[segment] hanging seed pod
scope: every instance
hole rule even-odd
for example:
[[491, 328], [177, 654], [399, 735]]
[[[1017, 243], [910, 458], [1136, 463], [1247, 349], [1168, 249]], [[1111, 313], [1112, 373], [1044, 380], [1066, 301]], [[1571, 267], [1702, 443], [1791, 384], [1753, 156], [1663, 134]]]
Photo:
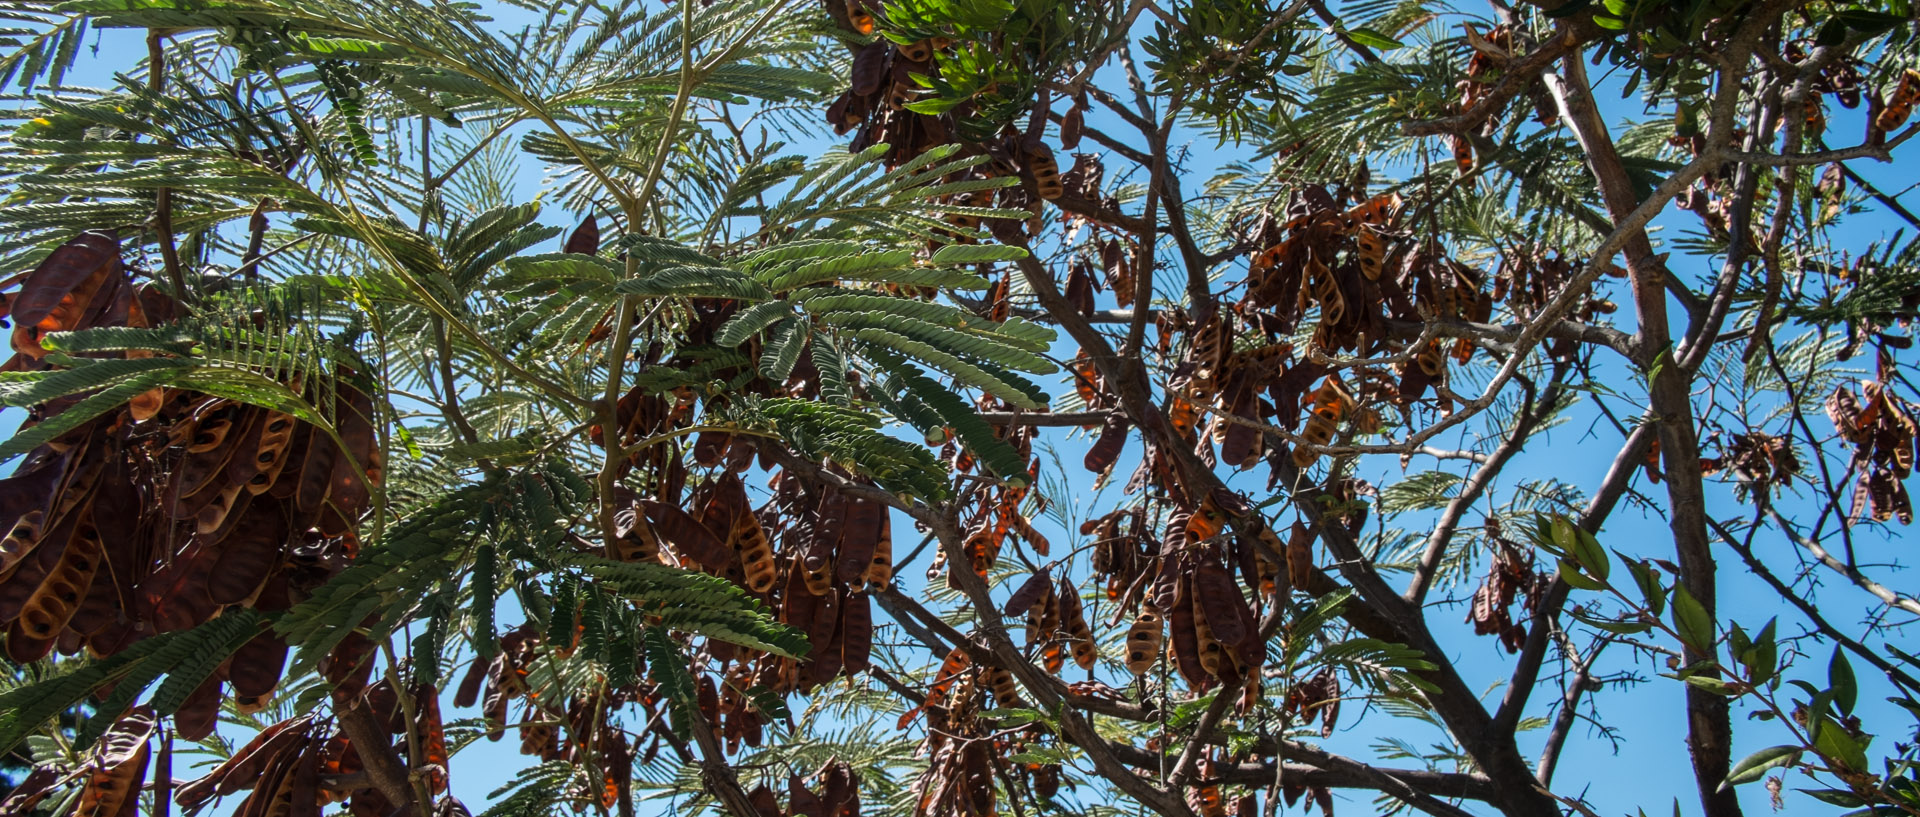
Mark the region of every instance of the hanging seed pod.
[[917, 63], [927, 63], [931, 57], [933, 49], [930, 40], [923, 40], [894, 46], [902, 57], [909, 61]]
[[94, 575], [102, 559], [102, 545], [98, 531], [89, 519], [79, 522], [58, 563], [28, 599], [20, 614], [19, 624], [23, 633], [32, 639], [50, 639], [57, 635], [72, 617], [94, 579]]
[[993, 694], [997, 705], [1003, 708], [1023, 707], [1025, 705], [1018, 693], [1018, 687], [1012, 673], [1004, 668], [994, 667], [986, 669], [986, 684]]
[[1126, 665], [1129, 671], [1137, 677], [1148, 672], [1159, 659], [1163, 644], [1164, 619], [1158, 608], [1149, 600], [1143, 600], [1139, 614], [1130, 628], [1126, 637]]
[[1060, 628], [1070, 645], [1075, 663], [1084, 669], [1091, 670], [1098, 659], [1098, 652], [1089, 627], [1084, 617], [1082, 602], [1077, 587], [1069, 583], [1062, 585], [1059, 592]]
[[731, 537], [745, 575], [745, 586], [754, 593], [767, 593], [776, 581], [777, 571], [770, 542], [756, 514], [749, 512], [736, 515]]
[[88, 767], [86, 782], [75, 817], [117, 817], [130, 805], [137, 808], [138, 791], [146, 770], [150, 739], [157, 722], [151, 710], [141, 707], [133, 710], [119, 720], [102, 736]]
[[872, 592], [884, 590], [890, 586], [893, 575], [891, 529], [891, 513], [882, 517], [879, 537], [873, 550], [873, 557], [863, 573], [862, 582], [865, 591]]
[[[1324, 446], [1332, 441], [1338, 424], [1353, 403], [1334, 378], [1329, 377], [1314, 394], [1314, 406], [1300, 435], [1315, 446]], [[1292, 452], [1293, 463], [1300, 468], [1310, 467], [1319, 457], [1319, 453], [1302, 445]]]
[[1051, 201], [1060, 198], [1064, 193], [1064, 187], [1061, 181], [1059, 168], [1050, 148], [1037, 141], [1027, 141], [1024, 146], [1026, 157], [1026, 168], [1033, 177], [1036, 191], [1042, 199]]

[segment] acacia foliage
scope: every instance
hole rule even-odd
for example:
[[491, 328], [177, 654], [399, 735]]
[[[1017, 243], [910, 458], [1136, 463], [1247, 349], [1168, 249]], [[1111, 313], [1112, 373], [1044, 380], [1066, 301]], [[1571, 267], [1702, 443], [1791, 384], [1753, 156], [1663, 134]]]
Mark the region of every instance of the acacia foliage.
[[[9, 2], [5, 78], [25, 92], [0, 153], [8, 359], [0, 402], [28, 413], [0, 454], [19, 463], [0, 496], [0, 621], [14, 681], [0, 695], [0, 750], [24, 746], [36, 763], [0, 811], [123, 816], [236, 802], [244, 814], [461, 814], [462, 749], [515, 732], [529, 766], [492, 794], [493, 813], [634, 812], [647, 797], [740, 815], [1334, 812], [1339, 791], [1437, 815], [1595, 813], [1582, 779], [1555, 773], [1580, 742], [1602, 742], [1651, 688], [1687, 732], [1688, 746], [1631, 746], [1685, 758], [1695, 785], [1680, 810], [1733, 817], [1765, 791], [1793, 806], [1917, 814], [1915, 663], [1898, 636], [1920, 603], [1890, 586], [1917, 442], [1906, 363], [1920, 242], [1867, 235], [1887, 218], [1920, 226], [1874, 163], [1901, 169], [1920, 87], [1912, 7], [1799, 0], [1492, 4], [916, 0], [506, 6], [500, 22], [467, 5], [311, 0]], [[67, 87], [88, 33], [145, 41], [146, 58], [108, 90]], [[1574, 421], [1592, 426], [1546, 480], [1521, 474]], [[1204, 171], [1180, 142], [1200, 135], [1245, 159]], [[1624, 503], [1664, 518], [1665, 536], [1625, 537]], [[1596, 96], [1620, 90], [1639, 107], [1624, 128]], [[513, 181], [531, 163], [549, 173], [539, 201]], [[1725, 604], [1721, 589], [1746, 584], [1764, 604]], [[1505, 691], [1480, 694], [1490, 654]]]

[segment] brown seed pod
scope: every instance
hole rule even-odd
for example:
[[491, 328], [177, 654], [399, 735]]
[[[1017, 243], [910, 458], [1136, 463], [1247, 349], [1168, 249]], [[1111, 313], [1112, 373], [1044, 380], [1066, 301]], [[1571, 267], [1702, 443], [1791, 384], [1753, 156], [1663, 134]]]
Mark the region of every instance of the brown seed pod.
[[838, 550], [835, 577], [839, 582], [850, 585], [860, 581], [871, 564], [880, 539], [887, 527], [889, 508], [877, 502], [855, 500], [847, 503]]
[[767, 593], [775, 583], [777, 571], [770, 543], [757, 515], [753, 513], [743, 513], [736, 517], [731, 539], [738, 554], [745, 576], [745, 586], [754, 593]]
[[1084, 669], [1092, 669], [1098, 658], [1098, 652], [1089, 627], [1084, 617], [1082, 603], [1077, 587], [1069, 583], [1062, 585], [1058, 593], [1060, 629], [1070, 644], [1075, 663]]
[[883, 590], [890, 586], [893, 575], [891, 525], [890, 513], [882, 519], [879, 537], [873, 551], [873, 557], [862, 575], [862, 582], [866, 591], [871, 592]]
[[895, 46], [901, 56], [911, 62], [924, 63], [930, 59], [933, 51], [930, 40], [922, 40], [916, 42], [901, 44]]
[[850, 595], [842, 604], [841, 641], [842, 665], [849, 676], [866, 671], [870, 666], [873, 627], [871, 621], [871, 597], [865, 594]]
[[1018, 693], [1018, 687], [1012, 673], [1004, 668], [992, 667], [986, 671], [986, 685], [992, 691], [997, 705], [1004, 708], [1021, 707], [1025, 705]]
[[28, 599], [20, 614], [21, 632], [32, 639], [53, 639], [71, 618], [93, 582], [95, 573], [103, 558], [103, 547], [97, 527], [88, 519], [78, 523], [57, 564]]
[[[1300, 435], [1313, 445], [1325, 445], [1331, 442], [1339, 422], [1352, 407], [1352, 402], [1336, 379], [1329, 377], [1314, 395], [1314, 407]], [[1305, 446], [1299, 446], [1291, 453], [1295, 467], [1304, 468], [1311, 466], [1319, 457], [1319, 453]]]
[[269, 411], [261, 423], [259, 440], [254, 452], [254, 473], [247, 481], [247, 491], [257, 495], [266, 492], [275, 486], [287, 460], [288, 449], [300, 424], [291, 415]]
[[1009, 598], [1004, 608], [1004, 615], [1012, 616], [1029, 614], [1035, 606], [1052, 593], [1052, 582], [1050, 576], [1050, 567], [1045, 567], [1033, 573]]
[[1060, 198], [1064, 193], [1064, 187], [1061, 181], [1059, 168], [1050, 148], [1036, 141], [1028, 141], [1024, 146], [1026, 157], [1026, 168], [1033, 178], [1036, 191], [1042, 199], [1051, 201]]
[[681, 557], [690, 560], [709, 572], [716, 574], [722, 573], [732, 561], [734, 553], [707, 526], [677, 506], [653, 500], [641, 500], [641, 505], [653, 531]]
[[102, 737], [88, 766], [86, 782], [75, 817], [118, 817], [131, 806], [137, 807], [138, 791], [146, 770], [150, 739], [157, 721], [151, 710], [141, 706], [121, 717]]
[[1162, 649], [1164, 622], [1160, 611], [1149, 601], [1143, 601], [1139, 615], [1132, 624], [1126, 637], [1126, 665], [1129, 671], [1136, 676], [1145, 675], [1158, 660]]

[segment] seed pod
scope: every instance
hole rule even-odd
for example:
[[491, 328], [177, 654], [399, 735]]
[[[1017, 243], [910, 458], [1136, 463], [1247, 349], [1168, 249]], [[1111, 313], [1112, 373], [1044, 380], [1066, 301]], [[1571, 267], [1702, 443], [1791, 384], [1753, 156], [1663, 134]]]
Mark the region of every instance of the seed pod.
[[841, 642], [842, 656], [841, 664], [849, 675], [857, 674], [869, 669], [872, 642], [871, 597], [865, 594], [850, 596], [842, 602]]
[[719, 574], [732, 562], [734, 553], [704, 524], [677, 506], [652, 500], [642, 500], [641, 504], [652, 529], [683, 558], [691, 560], [710, 573]]
[[300, 424], [291, 416], [283, 413], [268, 411], [262, 421], [258, 444], [254, 451], [254, 474], [247, 482], [247, 491], [257, 495], [266, 492], [275, 486], [287, 460], [288, 449]]
[[1307, 579], [1313, 568], [1312, 551], [1313, 535], [1306, 525], [1297, 522], [1293, 528], [1286, 549], [1287, 578], [1290, 587], [1306, 588]]
[[1036, 191], [1042, 199], [1051, 201], [1059, 198], [1065, 193], [1058, 166], [1050, 149], [1038, 141], [1030, 141], [1025, 144], [1026, 160], [1026, 168], [1033, 177]]
[[0, 540], [0, 575], [7, 575], [29, 553], [38, 545], [45, 526], [45, 514], [42, 509], [36, 508], [21, 515], [14, 524], [4, 540]]
[[137, 794], [146, 769], [149, 747], [148, 741], [155, 727], [155, 717], [150, 709], [142, 707], [133, 710], [118, 720], [101, 738], [94, 757], [89, 764], [87, 781], [74, 817], [118, 817], [129, 804], [137, 807]]
[[930, 59], [932, 52], [931, 42], [927, 40], [922, 40], [913, 43], [899, 44], [895, 46], [901, 56], [907, 60], [918, 63], [925, 63]]
[[1018, 693], [1018, 687], [1011, 672], [1001, 667], [990, 667], [986, 674], [986, 684], [993, 693], [997, 705], [1004, 708], [1021, 707], [1025, 705]]
[[1082, 603], [1077, 587], [1069, 583], [1062, 585], [1058, 594], [1058, 603], [1060, 611], [1060, 628], [1071, 646], [1075, 663], [1084, 669], [1092, 669], [1098, 658], [1098, 653], [1089, 627], [1084, 617]]
[[1012, 616], [1029, 614], [1037, 604], [1052, 593], [1052, 584], [1050, 576], [1050, 568], [1043, 568], [1031, 575], [1010, 597], [1004, 608], [1004, 615]]
[[892, 557], [891, 522], [889, 513], [882, 520], [879, 537], [873, 551], [873, 558], [863, 573], [862, 582], [866, 591], [872, 592], [886, 589], [890, 585], [893, 574]]
[[1920, 70], [1908, 69], [1903, 74], [1895, 90], [1887, 96], [1887, 101], [1875, 119], [1876, 127], [1883, 133], [1895, 130], [1903, 126], [1911, 115], [1916, 103], [1920, 103]]
[[95, 573], [102, 560], [102, 544], [98, 530], [89, 518], [78, 522], [57, 564], [28, 599], [20, 614], [20, 630], [30, 639], [52, 639], [66, 626], [93, 582]]
[[838, 581], [850, 585], [860, 581], [872, 562], [874, 554], [890, 513], [887, 507], [877, 502], [861, 501], [849, 501], [847, 507], [838, 549], [835, 577]]
[[1126, 666], [1136, 677], [1147, 673], [1159, 658], [1163, 643], [1163, 616], [1151, 601], [1143, 601], [1139, 615], [1132, 624], [1126, 637], [1126, 647], [1127, 651]]
[[745, 586], [754, 593], [765, 593], [771, 589], [776, 579], [777, 571], [770, 543], [757, 515], [750, 512], [736, 516], [731, 538], [738, 553], [745, 577]]

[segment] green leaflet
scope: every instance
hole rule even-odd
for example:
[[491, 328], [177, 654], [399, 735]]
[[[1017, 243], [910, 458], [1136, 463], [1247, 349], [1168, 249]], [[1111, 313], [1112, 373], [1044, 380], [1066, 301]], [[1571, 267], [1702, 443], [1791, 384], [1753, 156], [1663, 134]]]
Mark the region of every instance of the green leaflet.
[[865, 342], [862, 347], [870, 358], [887, 351], [896, 352], [950, 374], [966, 385], [982, 389], [1019, 407], [1037, 410], [1045, 409], [1049, 403], [1046, 394], [1035, 389], [1021, 387], [1032, 385], [1016, 379], [1002, 377], [973, 361], [966, 360], [923, 341], [883, 328], [868, 327], [852, 330], [851, 337]]
[[1057, 371], [1053, 364], [1030, 351], [1008, 343], [996, 335], [970, 332], [965, 330], [936, 324], [892, 312], [839, 310], [819, 312], [818, 319], [822, 322], [855, 330], [877, 328], [908, 337], [937, 348], [950, 355], [993, 363], [1022, 371], [1045, 374]]
[[0, 444], [0, 464], [13, 459], [125, 403], [139, 394], [168, 381], [168, 372], [156, 372], [129, 380], [89, 396], [57, 415], [21, 431]]
[[762, 374], [776, 382], [784, 382], [791, 373], [811, 333], [810, 322], [801, 318], [785, 318], [775, 327], [759, 361], [759, 368]]
[[819, 377], [820, 396], [822, 400], [843, 407], [851, 405], [851, 395], [846, 379], [847, 364], [844, 356], [827, 333], [814, 331], [811, 347], [813, 361]]
[[753, 305], [739, 311], [715, 334], [714, 341], [716, 345], [727, 347], [737, 347], [753, 336], [791, 314], [791, 307], [783, 301], [768, 301]]
[[929, 378], [904, 360], [884, 352], [870, 355], [887, 375], [890, 384], [921, 402], [939, 417], [940, 421], [950, 428], [976, 457], [997, 475], [1011, 484], [1024, 486], [1029, 480], [1026, 462], [1012, 446], [995, 435], [991, 427], [970, 405], [951, 390]]
[[732, 298], [753, 301], [765, 300], [772, 295], [763, 285], [726, 266], [683, 266], [661, 269], [642, 278], [621, 281], [614, 286], [614, 291], [622, 294]]
[[719, 577], [655, 563], [625, 563], [584, 554], [566, 558], [561, 563], [580, 568], [606, 586], [635, 602], [642, 613], [659, 618], [668, 628], [695, 633], [794, 658], [806, 652], [808, 643], [805, 635], [775, 621], [762, 604], [737, 586]]
[[92, 360], [77, 358], [71, 360], [72, 368], [36, 372], [0, 373], [0, 406], [26, 407], [78, 393], [108, 387], [148, 373], [168, 372], [193, 365], [190, 360], [156, 358]]

